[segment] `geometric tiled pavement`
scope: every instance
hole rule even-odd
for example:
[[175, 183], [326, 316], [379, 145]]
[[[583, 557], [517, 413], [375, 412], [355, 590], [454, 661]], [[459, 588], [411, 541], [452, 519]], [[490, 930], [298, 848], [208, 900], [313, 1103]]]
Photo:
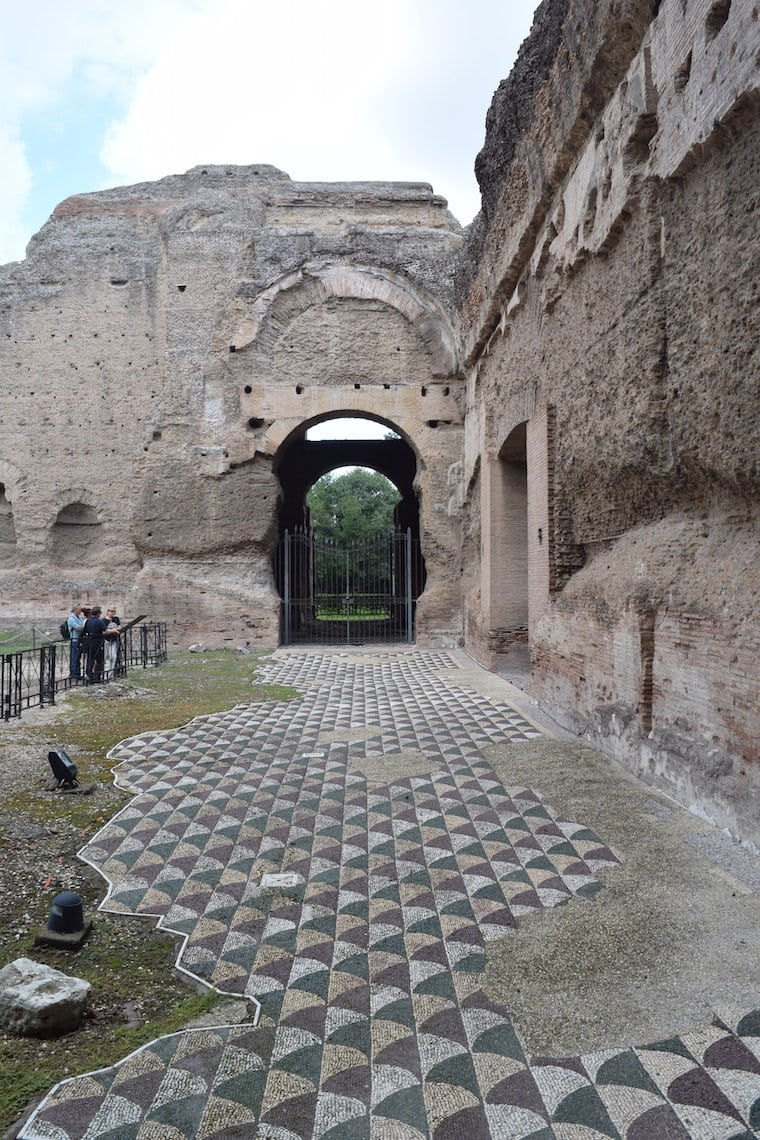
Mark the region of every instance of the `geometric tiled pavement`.
[[[118, 783], [136, 796], [81, 852], [111, 883], [102, 910], [155, 915], [159, 926], [185, 936], [178, 966], [222, 991], [245, 996], [260, 1008], [254, 1024], [183, 1032], [156, 1040], [113, 1067], [59, 1084], [19, 1134], [26, 1140], [180, 1140], [242, 1137], [251, 1140], [595, 1140], [751, 1140], [760, 1130], [760, 1012], [722, 1011], [709, 1028], [644, 1047], [563, 1058], [527, 1057], [507, 1009], [483, 993], [484, 944], [508, 933], [530, 911], [594, 895], [600, 886], [594, 872], [619, 860], [584, 824], [559, 819], [532, 788], [504, 788], [481, 752], [491, 742], [534, 738], [541, 733], [513, 710], [456, 684], [456, 659], [443, 651], [377, 650], [277, 654], [260, 670], [264, 681], [293, 685], [305, 695], [290, 703], [270, 702], [198, 719], [182, 729], [133, 737], [117, 746]], [[261, 892], [264, 871], [297, 871], [305, 885], [293, 893]]]

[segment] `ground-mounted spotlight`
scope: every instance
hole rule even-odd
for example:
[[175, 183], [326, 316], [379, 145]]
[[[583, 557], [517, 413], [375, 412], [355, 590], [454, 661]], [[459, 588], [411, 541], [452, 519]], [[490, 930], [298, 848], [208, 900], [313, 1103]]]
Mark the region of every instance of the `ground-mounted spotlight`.
[[79, 786], [77, 778], [77, 769], [76, 765], [61, 747], [48, 751], [48, 759], [56, 784], [56, 790], [70, 790]]
[[66, 891], [59, 894], [54, 898], [46, 926], [41, 929], [35, 940], [36, 945], [45, 945], [67, 949], [80, 949], [92, 928], [92, 920], [84, 916], [82, 898], [74, 892]]

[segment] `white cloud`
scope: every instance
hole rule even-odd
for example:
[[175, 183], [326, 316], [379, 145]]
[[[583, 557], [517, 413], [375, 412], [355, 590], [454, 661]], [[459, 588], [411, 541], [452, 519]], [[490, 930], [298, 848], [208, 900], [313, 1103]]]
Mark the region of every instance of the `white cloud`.
[[75, 79], [86, 100], [115, 108], [105, 139], [72, 138], [69, 152], [100, 150], [103, 186], [156, 178], [204, 163], [268, 163], [281, 167], [297, 180], [418, 180], [432, 182], [462, 221], [468, 222], [480, 205], [471, 165], [483, 138], [485, 114], [492, 91], [510, 68], [518, 45], [528, 29], [536, 0], [386, 0], [381, 7], [343, 0], [55, 0], [37, 0], [33, 4], [6, 6], [0, 52], [0, 143], [5, 159], [0, 201], [0, 261], [22, 255], [22, 214], [32, 182], [49, 187], [51, 211], [58, 200], [55, 183], [43, 159], [31, 170], [29, 148], [24, 146], [24, 118], [57, 105]]
[[185, 23], [167, 50], [144, 77], [126, 116], [112, 127], [101, 155], [105, 164], [121, 180], [152, 178], [205, 162], [272, 163], [301, 179], [386, 177], [393, 158], [390, 146], [367, 119], [367, 106], [392, 77], [404, 5], [395, 0], [386, 0], [379, 25], [358, 13], [371, 11], [347, 0], [290, 0], [276, 5], [252, 4], [247, 0], [223, 0], [210, 11], [201, 12]]
[[21, 257], [29, 235], [24, 232], [23, 210], [34, 179], [44, 177], [45, 170], [32, 171], [22, 136], [26, 116], [54, 106], [76, 73], [83, 77], [89, 94], [95, 100], [106, 96], [128, 102], [136, 81], [158, 55], [178, 24], [192, 14], [204, 0], [162, 0], [157, 6], [149, 0], [71, 0], [40, 0], [35, 3], [3, 5], [3, 34], [0, 40], [0, 151], [3, 156], [3, 178], [0, 187], [0, 262]]
[[368, 440], [383, 439], [390, 429], [385, 425], [369, 419], [342, 417], [333, 417], [309, 428], [305, 437], [310, 441], [337, 440]]
[[5, 219], [0, 231], [0, 264], [10, 260], [18, 259], [19, 253], [25, 246], [27, 238], [21, 219], [26, 198], [31, 188], [32, 178], [23, 143], [18, 136], [14, 136], [10, 125], [0, 121], [0, 152], [3, 156], [3, 176], [0, 180], [0, 217]]
[[140, 82], [127, 114], [112, 126], [100, 156], [117, 181], [128, 182], [154, 178], [205, 163], [271, 163], [298, 180], [431, 180], [465, 223], [480, 207], [472, 166], [483, 136], [485, 112], [496, 84], [507, 73], [532, 16], [533, 0], [520, 0], [509, 6], [494, 0], [386, 0], [381, 9], [349, 0], [282, 0], [277, 6], [245, 0], [222, 0], [185, 21], [170, 45]]

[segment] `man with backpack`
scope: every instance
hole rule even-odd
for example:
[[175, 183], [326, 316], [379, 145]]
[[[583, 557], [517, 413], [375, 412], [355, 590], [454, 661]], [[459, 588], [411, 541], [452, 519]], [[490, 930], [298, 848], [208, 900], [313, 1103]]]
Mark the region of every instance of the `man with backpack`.
[[[70, 679], [81, 679], [81, 636], [85, 621], [82, 615], [82, 607], [75, 604], [66, 622], [70, 647]], [[62, 628], [60, 633], [66, 638]]]
[[84, 622], [83, 636], [85, 640], [86, 656], [86, 675], [88, 684], [98, 684], [102, 681], [104, 658], [104, 633], [110, 623], [101, 616], [101, 607], [96, 605], [90, 609], [89, 615]]

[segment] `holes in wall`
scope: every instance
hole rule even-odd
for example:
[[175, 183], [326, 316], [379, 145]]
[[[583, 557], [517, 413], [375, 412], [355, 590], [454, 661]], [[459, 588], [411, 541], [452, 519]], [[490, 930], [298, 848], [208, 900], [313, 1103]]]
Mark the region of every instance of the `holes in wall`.
[[235, 353], [236, 351], [236, 347], [234, 344], [229, 346], [229, 352], [231, 353]]
[[682, 92], [686, 86], [690, 77], [692, 65], [692, 51], [690, 50], [684, 62], [674, 75], [674, 88], [677, 93]]
[[111, 278], [109, 284], [113, 287], [118, 287], [116, 288], [125, 287], [128, 283], [128, 279], [122, 278]]
[[177, 289], [180, 293], [184, 293], [185, 292], [187, 287], [186, 284], [177, 284]]
[[303, 392], [303, 386], [301, 385], [296, 385], [295, 390], [295, 391], [297, 395], [301, 395]]
[[657, 132], [658, 128], [657, 116], [653, 114], [645, 114], [638, 117], [633, 131], [625, 147], [623, 157], [625, 166], [641, 164], [648, 161], [650, 152], [650, 144]]
[[250, 395], [252, 392], [252, 386], [250, 385], [245, 385], [243, 390], [246, 395]]
[[361, 384], [359, 383], [354, 383], [354, 389], [356, 390], [360, 390], [361, 386]]
[[596, 221], [597, 201], [597, 187], [593, 186], [589, 189], [586, 201], [583, 222], [583, 230], [585, 236], [593, 230]]
[[261, 428], [264, 424], [264, 420], [260, 418], [254, 417], [250, 417], [247, 422], [247, 428], [250, 430], [256, 430]]
[[707, 16], [705, 26], [706, 40], [709, 44], [718, 34], [726, 23], [728, 19], [731, 6], [731, 0], [717, 0], [710, 9]]
[[427, 388], [423, 385], [420, 390], [421, 397], [425, 397], [427, 394]]
[[159, 441], [162, 437], [162, 433], [160, 429], [155, 429], [152, 433], [152, 439], [155, 441]]
[[432, 419], [427, 421], [427, 426], [434, 429], [439, 426], [439, 420]]

